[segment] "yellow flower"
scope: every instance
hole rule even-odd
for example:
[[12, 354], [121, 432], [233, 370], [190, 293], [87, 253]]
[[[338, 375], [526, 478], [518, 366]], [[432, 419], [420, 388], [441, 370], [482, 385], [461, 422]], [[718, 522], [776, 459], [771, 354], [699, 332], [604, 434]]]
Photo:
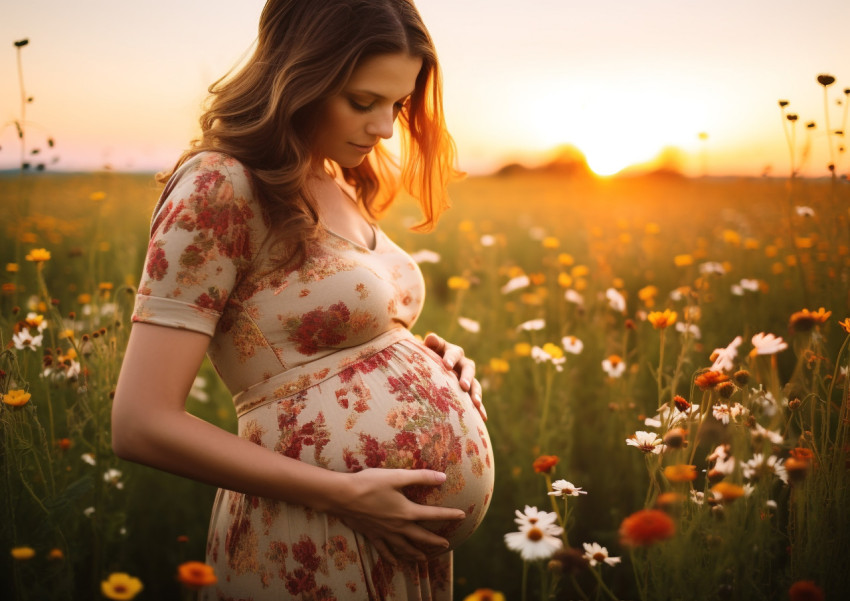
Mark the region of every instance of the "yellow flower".
[[553, 236], [547, 236], [542, 241], [542, 247], [549, 249], [557, 249], [560, 245], [559, 239]]
[[111, 573], [107, 580], [101, 581], [101, 591], [104, 596], [113, 600], [131, 600], [144, 588], [140, 580], [125, 573]]
[[741, 241], [741, 237], [739, 233], [733, 230], [728, 229], [723, 231], [723, 238], [726, 243], [734, 245], [739, 246]]
[[33, 262], [40, 263], [50, 260], [51, 256], [50, 252], [43, 248], [42, 248], [32, 250], [25, 256], [25, 260]]
[[2, 402], [8, 405], [16, 407], [20, 407], [26, 404], [31, 399], [31, 394], [22, 389], [13, 389], [8, 391], [8, 393], [2, 395]]
[[677, 313], [666, 308], [663, 312], [655, 311], [649, 313], [647, 317], [648, 321], [652, 324], [655, 329], [664, 329], [674, 324], [677, 319]]
[[748, 250], [757, 250], [759, 247], [759, 243], [757, 239], [751, 238], [746, 238], [744, 242], [744, 248]]
[[475, 230], [475, 222], [471, 220], [464, 220], [459, 223], [458, 229], [463, 232], [471, 232]]
[[564, 288], [568, 288], [573, 285], [573, 280], [571, 276], [565, 272], [561, 272], [558, 276], [558, 285]]
[[529, 343], [523, 342], [519, 342], [514, 347], [514, 351], [516, 355], [522, 357], [526, 357], [530, 356], [532, 347]]
[[16, 263], [7, 263], [6, 267], [6, 271], [10, 273], [17, 273], [19, 270], [19, 265]]
[[554, 359], [559, 359], [564, 356], [564, 352], [561, 347], [550, 342], [546, 342], [541, 349]]
[[88, 304], [91, 303], [92, 298], [90, 294], [86, 293], [80, 293], [77, 298], [77, 302], [82, 305]]
[[589, 268], [584, 265], [575, 265], [571, 270], [571, 276], [574, 278], [579, 278], [587, 276], [589, 273]]
[[567, 253], [560, 253], [558, 256], [558, 261], [560, 265], [566, 266], [570, 266], [574, 264], [574, 260], [573, 256]]
[[466, 290], [470, 288], [470, 281], [462, 276], [451, 276], [448, 280], [448, 285], [449, 289], [456, 290]]
[[13, 558], [17, 560], [27, 560], [33, 558], [35, 555], [35, 551], [33, 548], [26, 546], [20, 546], [18, 547], [13, 547], [10, 552]]
[[503, 359], [497, 358], [491, 358], [489, 364], [490, 369], [495, 373], [507, 373], [509, 370], [509, 363]]
[[471, 594], [464, 598], [464, 601], [505, 601], [505, 597], [503, 593], [485, 588], [478, 589]]
[[214, 584], [218, 581], [213, 567], [205, 563], [197, 561], [189, 561], [178, 565], [178, 579], [184, 586], [195, 589]]
[[98, 287], [100, 291], [107, 291], [111, 290], [115, 287], [112, 283], [108, 282], [102, 282], [100, 283], [99, 283]]
[[99, 191], [100, 192], [95, 192], [90, 194], [90, 197], [89, 195], [90, 200], [95, 201], [95, 202], [105, 200], [106, 196], [105, 192]]
[[799, 236], [795, 238], [795, 246], [799, 249], [811, 249], [814, 245], [813, 239], [810, 237], [803, 237]]
[[675, 256], [674, 257], [674, 266], [680, 267], [689, 266], [693, 264], [694, 260], [693, 256], [689, 254], [680, 254]]
[[648, 285], [638, 290], [638, 297], [644, 302], [647, 307], [653, 307], [655, 298], [658, 294], [658, 290], [656, 286], [652, 285]]
[[71, 329], [64, 329], [59, 332], [58, 337], [61, 339], [68, 339], [73, 340], [74, 338], [74, 331]]

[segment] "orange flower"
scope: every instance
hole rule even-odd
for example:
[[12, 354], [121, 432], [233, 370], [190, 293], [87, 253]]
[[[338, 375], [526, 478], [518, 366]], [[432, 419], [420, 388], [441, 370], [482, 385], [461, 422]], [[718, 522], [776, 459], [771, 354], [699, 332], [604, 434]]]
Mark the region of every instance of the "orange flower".
[[718, 384], [729, 380], [729, 377], [725, 374], [716, 371], [708, 370], [699, 375], [695, 379], [695, 383], [700, 389], [704, 391], [712, 389]]
[[839, 324], [846, 333], [850, 334], [850, 317], [849, 317], [842, 320], [844, 321], [839, 322]]
[[811, 466], [811, 462], [807, 460], [802, 460], [791, 456], [786, 459], [784, 463], [784, 467], [790, 479], [797, 481], [803, 480], [807, 474], [808, 471]]
[[533, 468], [536, 473], [544, 473], [549, 474], [557, 463], [559, 462], [559, 457], [552, 455], [543, 455], [534, 460], [533, 464]]
[[649, 313], [647, 317], [648, 321], [652, 324], [655, 329], [664, 329], [674, 324], [677, 319], [677, 313], [666, 308], [663, 312], [655, 311]]
[[675, 532], [675, 524], [668, 514], [660, 510], [644, 509], [636, 512], [624, 519], [620, 526], [619, 533], [621, 544], [629, 546], [647, 546], [672, 537]]
[[677, 483], [694, 481], [697, 476], [696, 465], [680, 464], [676, 465], [666, 466], [664, 469], [664, 476], [671, 482]]
[[725, 481], [721, 481], [713, 486], [711, 489], [712, 493], [719, 496], [721, 501], [726, 502], [731, 502], [745, 494], [743, 487]]
[[664, 492], [658, 496], [655, 502], [656, 507], [661, 508], [672, 508], [684, 502], [686, 498], [683, 494], [676, 492]]
[[789, 601], [823, 601], [825, 597], [821, 588], [816, 585], [813, 581], [805, 580], [796, 582], [789, 588]]
[[814, 326], [825, 323], [831, 315], [831, 311], [825, 311], [824, 307], [820, 307], [817, 311], [812, 312], [805, 308], [798, 312], [793, 313], [790, 319], [789, 326], [792, 331], [806, 332], [812, 330]]
[[61, 450], [68, 450], [72, 447], [72, 443], [71, 439], [67, 438], [61, 438], [56, 441], [56, 446]]
[[464, 599], [464, 601], [505, 601], [505, 597], [503, 593], [491, 589], [481, 588], [483, 589], [478, 589]]
[[178, 566], [178, 580], [185, 586], [189, 588], [195, 589], [215, 584], [217, 580], [213, 567], [205, 563], [197, 561], [189, 561], [183, 563]]

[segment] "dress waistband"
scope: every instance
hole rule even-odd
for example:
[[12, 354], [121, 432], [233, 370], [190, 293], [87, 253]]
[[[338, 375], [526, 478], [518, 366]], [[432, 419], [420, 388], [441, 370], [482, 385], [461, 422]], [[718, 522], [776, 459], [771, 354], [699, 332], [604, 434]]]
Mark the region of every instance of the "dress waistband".
[[338, 374], [352, 365], [381, 351], [401, 340], [415, 340], [413, 334], [404, 327], [399, 326], [381, 334], [363, 344], [341, 349], [320, 358], [292, 368], [249, 387], [233, 397], [238, 419], [251, 411], [265, 404], [300, 392]]

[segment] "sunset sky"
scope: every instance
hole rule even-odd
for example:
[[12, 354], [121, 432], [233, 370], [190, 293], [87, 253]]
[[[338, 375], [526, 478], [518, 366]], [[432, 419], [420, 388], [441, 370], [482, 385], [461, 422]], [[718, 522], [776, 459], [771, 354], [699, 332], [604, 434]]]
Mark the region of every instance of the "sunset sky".
[[[825, 176], [828, 161], [823, 91], [814, 78], [822, 72], [835, 76], [837, 82], [828, 89], [831, 130], [840, 128], [845, 111], [843, 90], [850, 87], [850, 3], [846, 0], [715, 0], [709, 3], [692, 0], [420, 0], [417, 4], [435, 40], [444, 70], [447, 120], [457, 142], [462, 169], [482, 174], [512, 160], [534, 165], [546, 160], [559, 145], [575, 145], [586, 155], [591, 168], [604, 175], [654, 158], [667, 148], [677, 148], [678, 166], [688, 174], [731, 175], [787, 175], [790, 161], [777, 100], [790, 100], [787, 110], [798, 113], [797, 152], [801, 154], [808, 138], [811, 148], [804, 173]], [[18, 0], [4, 3], [0, 29], [0, 169], [17, 166], [21, 152], [12, 122], [21, 115], [14, 40], [30, 38], [22, 53], [26, 91], [35, 99], [26, 109], [32, 143], [54, 136], [57, 147], [46, 156], [60, 158], [52, 169], [96, 169], [108, 164], [119, 170], [158, 170], [170, 165], [193, 136], [206, 87], [250, 50], [264, 0], [149, 0], [143, 3], [108, 0]], [[850, 169], [847, 152], [837, 164], [841, 173]], [[807, 121], [816, 121], [816, 129], [806, 132]]]

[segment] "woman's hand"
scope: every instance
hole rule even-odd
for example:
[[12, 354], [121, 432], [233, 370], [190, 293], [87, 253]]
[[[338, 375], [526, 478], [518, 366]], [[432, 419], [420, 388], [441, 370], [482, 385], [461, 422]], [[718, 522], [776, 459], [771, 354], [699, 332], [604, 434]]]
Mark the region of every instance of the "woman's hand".
[[483, 419], [487, 421], [487, 414], [482, 402], [482, 391], [480, 383], [475, 377], [476, 367], [474, 361], [465, 356], [464, 350], [459, 346], [450, 343], [433, 333], [429, 333], [424, 340], [424, 344], [438, 354], [447, 368], [455, 372], [458, 378], [461, 389], [470, 394], [473, 404], [477, 408]]
[[396, 566], [398, 558], [407, 560], [422, 561], [446, 551], [449, 545], [446, 539], [428, 530], [418, 523], [424, 521], [442, 521], [463, 519], [465, 515], [462, 510], [414, 503], [403, 494], [402, 488], [413, 485], [437, 486], [445, 482], [445, 474], [431, 470], [383, 469], [367, 469], [353, 474], [345, 474], [347, 481], [340, 494], [334, 496], [340, 500], [336, 506], [328, 509], [328, 513], [336, 515], [349, 527], [367, 537], [384, 560]]

